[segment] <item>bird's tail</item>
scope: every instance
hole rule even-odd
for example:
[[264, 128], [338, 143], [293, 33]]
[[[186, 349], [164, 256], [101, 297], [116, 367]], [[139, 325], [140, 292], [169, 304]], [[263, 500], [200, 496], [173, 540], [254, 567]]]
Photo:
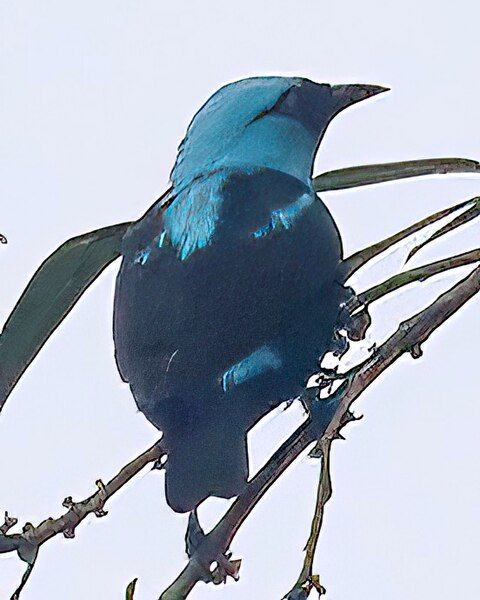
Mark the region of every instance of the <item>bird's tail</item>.
[[193, 510], [205, 499], [209, 496], [215, 496], [225, 498], [230, 498], [241, 493], [245, 487], [248, 474], [248, 464], [246, 438], [243, 431], [234, 436], [230, 430], [229, 436], [225, 436], [225, 431], [219, 427], [203, 436], [193, 435], [177, 438], [169, 444], [168, 459], [165, 466], [166, 472], [166, 496], [169, 507], [178, 512], [187, 512]]

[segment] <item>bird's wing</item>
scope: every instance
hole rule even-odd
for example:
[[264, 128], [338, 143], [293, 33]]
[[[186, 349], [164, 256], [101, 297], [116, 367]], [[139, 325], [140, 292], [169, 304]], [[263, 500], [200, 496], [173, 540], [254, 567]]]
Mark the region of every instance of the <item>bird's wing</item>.
[[54, 331], [67, 315], [84, 292], [108, 265], [120, 255], [121, 241], [130, 223], [122, 223], [93, 231], [73, 238], [65, 242], [43, 262], [30, 281], [6, 322], [0, 337], [0, 410], [21, 376]]

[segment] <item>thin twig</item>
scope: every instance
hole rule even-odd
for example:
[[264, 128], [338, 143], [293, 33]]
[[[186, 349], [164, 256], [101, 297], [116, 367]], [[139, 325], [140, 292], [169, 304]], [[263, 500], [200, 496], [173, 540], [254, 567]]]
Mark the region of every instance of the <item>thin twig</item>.
[[313, 588], [321, 595], [325, 593], [325, 588], [321, 585], [319, 576], [313, 574], [313, 563], [324, 516], [324, 507], [326, 503], [330, 498], [332, 494], [332, 488], [330, 466], [331, 446], [333, 439], [327, 438], [320, 441], [320, 449], [322, 457], [322, 461], [318, 486], [314, 516], [312, 520], [310, 534], [305, 549], [305, 556], [303, 565], [298, 579], [293, 589], [285, 596], [285, 600], [299, 600], [303, 597], [308, 598], [308, 597]]
[[11, 597], [10, 600], [19, 600], [20, 596], [20, 595], [26, 584], [33, 570], [35, 562], [35, 560], [31, 563], [27, 564], [27, 567], [22, 577], [21, 582], [20, 584]]
[[50, 518], [45, 520], [36, 527], [29, 523], [24, 526], [21, 534], [7, 534], [13, 520], [6, 512], [6, 524], [0, 530], [0, 553], [16, 551], [21, 559], [28, 563], [28, 567], [25, 573], [21, 584], [12, 598], [17, 600], [31, 572], [41, 545], [58, 534], [63, 533], [66, 538], [74, 538], [76, 528], [90, 513], [100, 517], [107, 514], [104, 508], [106, 501], [110, 498], [149, 463], [159, 460], [165, 452], [161, 440], [125, 466], [105, 485], [100, 480], [96, 482], [98, 489], [95, 493], [83, 501], [75, 502], [69, 496], [64, 500], [63, 504], [68, 510], [61, 516], [55, 519]]

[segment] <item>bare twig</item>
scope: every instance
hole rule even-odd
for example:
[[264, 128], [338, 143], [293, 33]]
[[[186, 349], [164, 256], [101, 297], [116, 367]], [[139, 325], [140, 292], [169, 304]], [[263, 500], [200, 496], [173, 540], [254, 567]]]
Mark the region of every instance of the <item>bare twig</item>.
[[1, 534], [5, 535], [11, 528], [17, 524], [18, 520], [14, 517], [10, 517], [7, 511], [5, 511], [4, 523], [0, 526], [0, 534]]
[[305, 549], [305, 556], [303, 565], [298, 579], [293, 589], [285, 596], [285, 600], [301, 600], [302, 596], [307, 599], [313, 588], [321, 595], [325, 593], [325, 588], [321, 585], [319, 576], [313, 573], [313, 563], [320, 533], [324, 514], [324, 507], [326, 503], [330, 498], [332, 494], [332, 488], [330, 468], [330, 456], [331, 446], [333, 439], [329, 438], [325, 438], [320, 441], [320, 449], [322, 461], [314, 515], [312, 521], [310, 534]]
[[22, 577], [20, 584], [13, 594], [10, 600], [18, 600], [20, 597], [20, 595], [26, 584], [33, 570], [35, 562], [35, 560], [31, 563], [27, 564], [27, 567]]
[[[480, 267], [477, 267], [472, 273], [434, 301], [431, 305], [410, 319], [402, 323], [397, 330], [354, 374], [347, 378], [346, 385], [342, 391], [340, 404], [319, 443], [320, 447], [328, 440], [335, 440], [349, 413], [349, 408], [353, 401], [386, 369], [406, 352], [418, 352], [418, 349], [439, 326], [480, 290]], [[299, 455], [306, 448], [316, 439], [314, 422], [310, 419], [301, 425], [279, 449], [248, 485], [247, 490], [235, 502], [217, 526], [205, 537], [179, 576], [160, 596], [160, 600], [178, 600], [186, 598], [197, 582], [203, 578], [211, 563], [220, 555], [226, 552], [241, 525], [267, 490]], [[329, 494], [322, 495], [320, 504], [321, 508], [328, 499]]]
[[41, 545], [61, 532], [67, 538], [74, 538], [76, 528], [90, 513], [100, 517], [107, 514], [104, 509], [105, 502], [149, 463], [156, 461], [165, 453], [161, 441], [159, 441], [120, 470], [106, 485], [99, 479], [96, 483], [98, 490], [84, 501], [74, 502], [71, 497], [65, 498], [63, 504], [68, 510], [61, 516], [55, 519], [51, 518], [45, 520], [36, 527], [29, 523], [24, 526], [21, 534], [7, 534], [8, 530], [17, 522], [6, 514], [4, 525], [0, 529], [0, 553], [16, 551], [21, 559], [29, 564], [21, 584], [12, 597], [12, 600], [17, 600], [32, 570]]

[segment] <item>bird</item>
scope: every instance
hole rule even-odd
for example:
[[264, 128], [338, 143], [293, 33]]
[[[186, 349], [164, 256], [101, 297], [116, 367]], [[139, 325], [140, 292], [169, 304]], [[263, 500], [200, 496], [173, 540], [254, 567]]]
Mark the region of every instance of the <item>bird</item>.
[[167, 455], [165, 470], [166, 501], [175, 512], [193, 511], [209, 496], [229, 498], [242, 494], [249, 476], [247, 434], [269, 411], [286, 401], [305, 396], [307, 380], [319, 370], [319, 362], [332, 347], [335, 330], [349, 292], [342, 269], [342, 239], [334, 219], [312, 186], [312, 170], [317, 151], [331, 119], [349, 106], [387, 90], [381, 86], [360, 84], [332, 85], [298, 77], [265, 76], [247, 78], [227, 84], [214, 93], [195, 114], [180, 145], [171, 176], [169, 197], [154, 204], [141, 219], [130, 225], [121, 243], [122, 262], [116, 281], [113, 324], [116, 362], [122, 379], [129, 384], [139, 410], [162, 432]]

